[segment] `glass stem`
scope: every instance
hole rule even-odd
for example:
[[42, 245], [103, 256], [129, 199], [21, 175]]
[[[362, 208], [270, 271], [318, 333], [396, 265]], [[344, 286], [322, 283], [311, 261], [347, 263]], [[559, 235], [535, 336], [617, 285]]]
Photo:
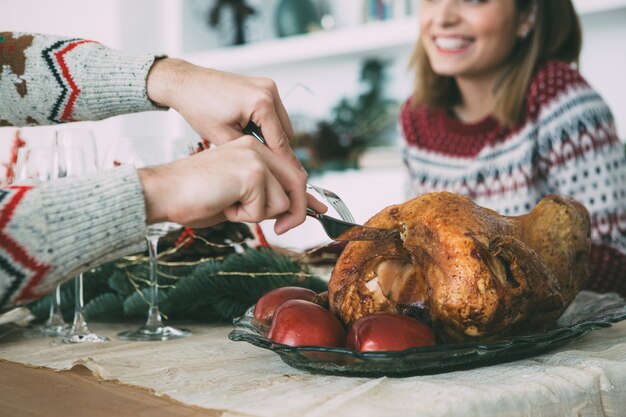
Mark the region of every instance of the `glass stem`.
[[57, 285], [51, 298], [50, 307], [49, 317], [45, 324], [47, 328], [48, 327], [60, 327], [65, 326], [65, 322], [62, 315], [60, 307], [61, 299], [61, 290], [60, 285]]
[[71, 334], [75, 334], [82, 335], [89, 334], [89, 330], [83, 314], [83, 308], [84, 304], [83, 297], [83, 275], [81, 272], [75, 279], [75, 303], [74, 318], [72, 327]]
[[149, 255], [149, 275], [150, 281], [149, 302], [150, 304], [147, 321], [144, 327], [151, 328], [157, 328], [163, 326], [162, 318], [158, 306], [158, 287], [157, 264], [157, 249], [159, 237], [158, 235], [150, 235], [146, 237], [148, 245]]

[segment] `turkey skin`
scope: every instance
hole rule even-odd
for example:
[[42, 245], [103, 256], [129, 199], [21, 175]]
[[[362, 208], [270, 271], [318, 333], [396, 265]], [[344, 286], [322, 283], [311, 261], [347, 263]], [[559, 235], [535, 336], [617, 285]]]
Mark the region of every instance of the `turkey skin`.
[[364, 316], [376, 312], [392, 312], [421, 311], [443, 342], [478, 341], [535, 331], [551, 324], [558, 318], [580, 290], [588, 275], [590, 248], [590, 217], [585, 207], [571, 198], [553, 195], [544, 197], [532, 211], [522, 216], [508, 217], [477, 205], [467, 197], [445, 192], [424, 194], [402, 204], [388, 207], [371, 218], [365, 225], [386, 228], [397, 228], [401, 230], [400, 239], [384, 241], [353, 241], [348, 244], [337, 261], [329, 283], [329, 302], [332, 311], [347, 325]]

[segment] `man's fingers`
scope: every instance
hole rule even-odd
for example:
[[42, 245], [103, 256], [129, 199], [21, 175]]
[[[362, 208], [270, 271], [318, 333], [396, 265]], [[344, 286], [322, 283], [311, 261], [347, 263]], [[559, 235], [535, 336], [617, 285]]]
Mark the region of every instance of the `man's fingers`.
[[299, 225], [304, 222], [306, 213], [307, 201], [306, 194], [299, 182], [295, 182], [288, 178], [285, 181], [284, 177], [281, 183], [289, 199], [290, 203], [289, 209], [278, 216], [275, 225], [275, 230], [277, 234], [281, 234]]
[[[275, 217], [287, 211], [291, 204], [289, 199], [281, 184], [266, 165], [262, 164], [252, 167], [248, 166], [249, 171], [245, 174], [245, 178], [242, 183], [244, 190], [237, 203], [224, 210], [224, 212], [229, 220], [234, 221], [259, 222], [265, 219]], [[245, 140], [253, 140], [251, 137]], [[258, 145], [266, 151], [263, 146]]]
[[243, 196], [238, 202], [230, 206], [223, 211], [228, 220], [235, 222], [251, 222], [256, 223], [266, 218], [265, 214], [266, 206], [266, 197], [264, 184], [255, 184], [250, 187], [251, 191], [247, 196]]
[[308, 207], [314, 210], [315, 212], [320, 213], [325, 213], [328, 211], [328, 207], [323, 203], [318, 200], [317, 198], [312, 195], [307, 193], [307, 207]]
[[293, 166], [301, 166], [290, 146], [289, 137], [285, 131], [278, 116], [275, 112], [269, 114], [253, 115], [253, 121], [260, 129], [270, 149], [276, 154], [296, 164]]
[[274, 153], [278, 155], [298, 169], [303, 169], [301, 164], [294, 154], [289, 142], [294, 133], [285, 110], [282, 116], [276, 107], [276, 100], [279, 100], [277, 90], [271, 95], [271, 99], [256, 107], [251, 116], [251, 121], [255, 123], [261, 130], [264, 137], [269, 147]]
[[294, 137], [294, 131], [287, 112], [281, 99], [277, 88], [273, 88], [272, 92], [274, 97], [274, 105], [276, 113], [277, 113], [283, 128], [285, 132], [290, 140]]
[[274, 176], [270, 174], [267, 180], [266, 193], [266, 218], [274, 218], [288, 211], [291, 204], [288, 196], [283, 189], [279, 181]]
[[290, 229], [298, 225], [304, 221], [307, 199], [305, 190], [306, 188], [306, 173], [290, 164], [285, 164], [284, 159], [277, 155], [270, 149], [249, 136], [241, 138], [242, 141], [249, 141], [246, 146], [252, 146], [262, 157], [271, 173], [275, 178], [281, 191], [284, 193], [289, 203], [282, 212], [273, 214], [279, 214], [277, 224], [281, 233]]

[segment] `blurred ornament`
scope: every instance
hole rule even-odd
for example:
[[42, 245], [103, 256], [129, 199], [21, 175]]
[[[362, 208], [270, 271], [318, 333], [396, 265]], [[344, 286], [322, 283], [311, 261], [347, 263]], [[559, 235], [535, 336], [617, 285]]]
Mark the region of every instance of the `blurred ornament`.
[[384, 145], [388, 143], [390, 137], [394, 137], [394, 130], [399, 114], [398, 102], [385, 96], [385, 63], [375, 59], [369, 59], [364, 62], [360, 70], [361, 92], [356, 98], [342, 98], [334, 107], [329, 120], [319, 122], [315, 127], [308, 129], [297, 129], [295, 138], [292, 143], [297, 155], [307, 170], [312, 173], [328, 170], [358, 169], [360, 156], [368, 147]]
[[241, 45], [246, 43], [244, 25], [247, 18], [256, 13], [254, 9], [247, 5], [245, 0], [217, 0], [214, 5], [210, 10], [208, 19], [211, 26], [216, 27], [220, 24], [222, 9], [229, 6], [233, 12], [233, 17], [235, 29], [235, 34], [234, 45]]
[[14, 137], [10, 150], [9, 160], [5, 163], [2, 164], [5, 166], [5, 177], [4, 181], [8, 184], [10, 184], [14, 181], [15, 177], [15, 173], [14, 169], [17, 162], [17, 158], [19, 149], [25, 146], [26, 142], [21, 138], [19, 129], [17, 130]]
[[314, 4], [309, 0], [281, 0], [277, 8], [276, 12], [277, 32], [280, 37], [285, 37], [313, 32], [321, 29], [321, 18]]

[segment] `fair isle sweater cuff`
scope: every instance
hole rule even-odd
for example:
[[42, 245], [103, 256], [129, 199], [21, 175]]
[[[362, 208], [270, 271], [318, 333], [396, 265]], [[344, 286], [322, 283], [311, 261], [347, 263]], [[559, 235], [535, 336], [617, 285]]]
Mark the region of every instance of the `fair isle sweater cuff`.
[[[31, 191], [24, 199], [23, 206], [29, 207], [33, 214], [40, 210], [44, 214], [45, 224], [22, 224], [22, 233], [14, 235], [24, 237], [23, 244], [28, 247], [28, 242], [37, 242], [30, 250], [37, 253], [37, 258], [52, 266], [52, 270], [37, 290], [44, 291], [51, 289], [55, 284], [78, 273], [122, 256], [144, 250], [145, 246], [144, 238], [146, 229], [145, 202], [140, 182], [135, 169], [127, 166], [86, 176], [65, 178], [42, 184]], [[38, 218], [34, 216], [24, 216], [25, 221]]]
[[98, 120], [126, 113], [165, 109], [154, 104], [147, 96], [147, 77], [156, 57], [152, 54], [131, 54], [111, 49], [94, 41], [32, 34], [4, 32], [0, 36], [0, 43], [7, 53], [0, 56], [0, 102], [12, 104], [0, 107], [0, 126], [16, 126], [53, 124], [75, 121]]
[[83, 74], [77, 71], [82, 89], [81, 93], [78, 98], [73, 116], [78, 120], [97, 120], [121, 114], [155, 110], [164, 110], [168, 108], [156, 106], [147, 96], [147, 82], [148, 74], [157, 57], [151, 54], [130, 54], [110, 49], [98, 44], [96, 44], [89, 48], [85, 48], [86, 57], [77, 59], [77, 66], [82, 62], [89, 62]]

